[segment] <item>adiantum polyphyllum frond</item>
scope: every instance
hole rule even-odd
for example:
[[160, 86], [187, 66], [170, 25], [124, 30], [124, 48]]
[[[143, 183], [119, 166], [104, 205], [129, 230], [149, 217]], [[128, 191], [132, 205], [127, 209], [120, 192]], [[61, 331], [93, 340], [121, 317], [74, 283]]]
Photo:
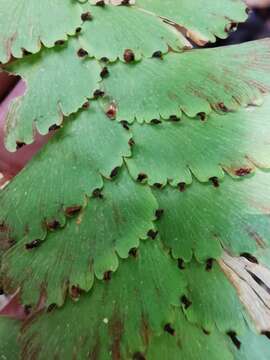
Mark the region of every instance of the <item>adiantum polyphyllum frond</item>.
[[245, 7], [241, 0], [199, 1], [182, 0], [92, 1], [60, 0], [43, 3], [0, 0], [0, 60], [3, 71], [19, 75], [26, 84], [26, 93], [12, 102], [6, 118], [6, 147], [12, 151], [33, 142], [36, 133], [54, 132], [52, 138], [0, 194], [1, 290], [8, 295], [16, 292], [28, 313], [24, 320], [0, 318], [0, 356], [9, 359], [127, 359], [142, 360], [187, 359], [270, 359], [270, 325], [262, 319], [270, 317], [266, 304], [269, 296], [266, 278], [268, 264], [270, 195], [269, 180], [269, 139], [270, 40], [266, 39], [245, 44], [213, 49], [193, 49], [193, 45], [202, 45], [226, 37], [235, 24], [246, 19]]

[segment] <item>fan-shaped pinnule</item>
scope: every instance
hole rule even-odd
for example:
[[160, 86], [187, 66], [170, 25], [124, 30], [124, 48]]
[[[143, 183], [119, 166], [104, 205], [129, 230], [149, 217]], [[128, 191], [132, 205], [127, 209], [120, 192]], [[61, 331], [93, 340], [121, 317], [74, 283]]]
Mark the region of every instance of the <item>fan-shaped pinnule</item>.
[[89, 109], [81, 110], [78, 114], [65, 121], [65, 125], [33, 159], [19, 175], [0, 194], [1, 207], [0, 212], [0, 222], [6, 230], [0, 233], [0, 237], [14, 241], [23, 240], [26, 244], [37, 239], [44, 240], [48, 229], [55, 223], [62, 226], [65, 221], [64, 214], [68, 215], [84, 205], [86, 195], [91, 196], [94, 191], [103, 187], [103, 177], [110, 178], [112, 172], [123, 165], [123, 156], [130, 156], [130, 147], [128, 143], [131, 136], [120, 124], [110, 121], [100, 109], [97, 102], [92, 102]]
[[[199, 49], [189, 50], [182, 53], [170, 53], [161, 60], [155, 58], [145, 59], [134, 66], [118, 62], [109, 67], [110, 75], [103, 83], [103, 87], [110, 102], [110, 97], [114, 100], [117, 106], [117, 119], [132, 122], [150, 122], [156, 119], [168, 119], [172, 117], [181, 117], [183, 112], [192, 118], [198, 114], [204, 115], [209, 114], [213, 109], [223, 112], [238, 109], [243, 106], [262, 100], [262, 93], [268, 92], [270, 87], [269, 67], [270, 50], [268, 38], [258, 41], [212, 49]], [[126, 83], [124, 87], [118, 84]]]
[[269, 184], [269, 173], [258, 170], [256, 175], [242, 179], [232, 179], [227, 175], [222, 182], [201, 184], [197, 180], [183, 192], [176, 188], [167, 187], [161, 190], [154, 191], [160, 207], [166, 215], [161, 218], [157, 225], [161, 237], [166, 245], [172, 249], [172, 253], [175, 258], [182, 258], [186, 261], [190, 261], [194, 253], [198, 260], [203, 261], [209, 258], [220, 258], [224, 249], [236, 255], [244, 253], [255, 253], [258, 248], [269, 246], [269, 205], [270, 201]]
[[[126, 358], [146, 347], [152, 334], [162, 334], [163, 326], [173, 320], [173, 309], [171, 305], [180, 306], [179, 298], [184, 291], [185, 284], [176, 265], [157, 241], [153, 243], [149, 241], [141, 244], [136, 258], [132, 256], [122, 262], [118, 270], [108, 282], [97, 282], [90, 293], [82, 296], [77, 303], [69, 301], [64, 308], [38, 316], [34, 322], [25, 328], [26, 332], [22, 333], [22, 343], [26, 345], [25, 350], [25, 356], [30, 357], [39, 349], [37, 357], [41, 360], [49, 348], [51, 354], [69, 359], [73, 358], [73, 351], [79, 351], [81, 357], [86, 357], [97, 352], [96, 358], [103, 359], [116, 358], [117, 354]], [[58, 341], [64, 341], [65, 346], [58, 347]], [[78, 331], [68, 331], [74, 328]], [[81, 335], [85, 341], [81, 342]], [[65, 340], [62, 338], [65, 333]]]
[[14, 100], [7, 115], [6, 124], [6, 146], [11, 151], [15, 151], [18, 144], [29, 144], [33, 142], [36, 129], [37, 131], [44, 135], [48, 133], [51, 127], [62, 124], [64, 117], [77, 112], [89, 99], [94, 97], [94, 93], [99, 87], [101, 67], [96, 60], [92, 59], [85, 60], [78, 56], [77, 51], [81, 48], [77, 39], [71, 39], [67, 44], [58, 46], [52, 49], [44, 49], [39, 53], [25, 58], [10, 64], [4, 69], [14, 74], [20, 75], [25, 82], [27, 87], [25, 95]]
[[135, 124], [131, 126], [132, 135], [136, 145], [133, 149], [132, 157], [126, 159], [130, 174], [136, 179], [141, 172], [147, 175], [147, 180], [149, 185], [160, 184], [165, 185], [169, 183], [175, 186], [180, 183], [191, 184], [193, 174], [200, 182], [206, 182], [211, 178], [224, 178], [224, 170], [236, 178], [252, 173], [256, 166], [262, 169], [268, 169], [270, 164], [268, 155], [270, 148], [268, 140], [269, 128], [268, 116], [270, 109], [270, 99], [268, 95], [263, 106], [250, 106], [239, 111], [222, 114], [211, 113], [208, 118], [200, 118], [191, 119], [185, 116], [181, 119], [175, 119], [161, 123], [153, 123], [146, 125]]
[[[51, 132], [52, 138], [48, 143], [0, 194], [1, 289], [8, 294], [16, 291], [27, 311], [26, 321], [0, 320], [0, 357], [11, 359], [27, 358], [43, 359], [48, 358], [114, 360], [124, 359], [145, 360], [219, 358], [223, 360], [269, 358], [269, 323], [258, 326], [254, 313], [270, 317], [268, 287], [258, 273], [248, 272], [255, 263], [258, 269], [269, 264], [269, 97], [264, 95], [270, 90], [269, 39], [224, 48], [192, 49], [190, 43], [201, 45], [227, 36], [236, 23], [246, 18], [245, 7], [241, 0], [202, 1], [172, 0], [103, 1], [49, 0], [45, 3], [0, 0], [0, 25], [3, 30], [0, 36], [0, 62], [12, 61], [4, 66], [4, 70], [22, 77], [28, 87], [23, 97], [14, 100], [6, 120], [6, 144], [10, 151], [33, 142], [36, 130], [42, 134]], [[228, 256], [233, 264], [245, 264], [245, 277], [239, 280], [241, 272], [229, 267]], [[253, 301], [247, 305], [247, 290]]]
[[37, 2], [34, 0], [10, 0], [12, 1], [0, 0], [0, 6], [1, 10], [0, 17], [0, 26], [1, 30], [0, 39], [0, 63], [7, 63], [12, 57], [19, 58], [23, 57], [24, 52], [37, 53], [43, 44], [47, 47], [54, 47], [55, 43], [60, 40], [67, 40], [67, 36], [75, 34], [77, 28], [81, 26], [81, 7], [78, 2], [71, 0], [48, 0], [44, 2]]
[[2, 256], [2, 270], [5, 274], [6, 280], [2, 283], [5, 291], [15, 290], [20, 285], [22, 301], [28, 304], [38, 303], [42, 292], [46, 294], [45, 296], [47, 305], [54, 303], [60, 306], [64, 303], [67, 289], [73, 298], [74, 289], [81, 291], [89, 291], [93, 285], [94, 273], [99, 280], [110, 277], [112, 272], [117, 270], [119, 263], [119, 257], [127, 258], [130, 252], [140, 246], [140, 240], [149, 237], [148, 233], [154, 229], [155, 212], [158, 207], [150, 189], [135, 182], [130, 178], [124, 168], [114, 181], [105, 180], [103, 191], [94, 191], [93, 198], [89, 199], [77, 216], [68, 220], [66, 226], [62, 229], [55, 229], [47, 235], [46, 239], [35, 246], [23, 239]]

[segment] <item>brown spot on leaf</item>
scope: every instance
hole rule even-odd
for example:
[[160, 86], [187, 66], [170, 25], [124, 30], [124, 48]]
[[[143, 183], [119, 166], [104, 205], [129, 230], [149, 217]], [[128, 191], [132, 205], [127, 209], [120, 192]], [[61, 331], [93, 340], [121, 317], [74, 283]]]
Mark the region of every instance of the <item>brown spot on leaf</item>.
[[140, 173], [137, 177], [137, 181], [142, 182], [146, 180], [147, 179], [147, 175], [143, 173]]
[[161, 120], [157, 119], [152, 119], [150, 123], [152, 124], [150, 125], [156, 125], [161, 124]]
[[145, 346], [148, 346], [150, 337], [150, 331], [148, 322], [144, 315], [142, 315], [141, 320], [141, 335]]
[[223, 112], [229, 112], [229, 110], [225, 105], [223, 102], [221, 102], [216, 105], [217, 109], [222, 111]]
[[106, 281], [110, 281], [112, 277], [112, 271], [106, 271], [103, 276], [103, 280]]
[[82, 292], [82, 290], [77, 286], [73, 285], [71, 288], [71, 296], [73, 300], [78, 300]]
[[133, 248], [129, 251], [129, 255], [135, 258], [139, 257], [138, 256], [138, 249], [137, 248]]
[[173, 336], [175, 336], [175, 331], [171, 325], [171, 323], [170, 325], [169, 323], [164, 326], [164, 331], [168, 333]]
[[153, 240], [155, 240], [158, 234], [158, 231], [153, 229], [152, 229], [148, 231], [147, 236]]
[[108, 110], [107, 108], [106, 114], [109, 119], [114, 120], [116, 118], [116, 114], [117, 112], [116, 105], [114, 104], [110, 104]]
[[60, 126], [55, 124], [49, 127], [49, 132], [55, 131], [61, 128], [60, 127]]
[[105, 5], [105, 1], [104, 0], [100, 0], [96, 2], [96, 6], [104, 7]]
[[97, 188], [98, 189], [96, 189], [92, 192], [92, 196], [95, 198], [99, 198], [102, 199], [103, 197], [102, 190]]
[[25, 249], [27, 250], [31, 250], [37, 248], [42, 244], [42, 240], [38, 239], [34, 240], [32, 242], [25, 244]]
[[82, 58], [88, 55], [88, 52], [82, 48], [80, 48], [77, 53], [77, 55], [81, 58]]
[[82, 22], [83, 21], [91, 21], [93, 19], [92, 14], [88, 11], [84, 13], [81, 15]]
[[93, 94], [95, 99], [97, 99], [104, 96], [105, 95], [104, 91], [103, 91], [99, 89], [98, 89], [96, 90], [95, 90], [94, 94]]
[[135, 56], [133, 51], [130, 49], [126, 49], [124, 52], [123, 59], [124, 57], [125, 62], [129, 63], [134, 61], [135, 60]]
[[206, 262], [205, 269], [207, 271], [211, 271], [213, 267], [213, 260], [214, 259], [210, 258], [209, 259], [208, 258]]
[[227, 334], [230, 338], [235, 347], [239, 350], [241, 346], [241, 342], [240, 341], [237, 337], [237, 336], [236, 332], [232, 331], [228, 331], [230, 332], [227, 332]]
[[235, 175], [241, 177], [248, 175], [252, 172], [252, 169], [250, 168], [240, 168], [236, 170], [235, 171]]
[[90, 105], [90, 102], [88, 101], [86, 101], [82, 106], [83, 109], [85, 110], [89, 109]]
[[127, 121], [125, 120], [121, 120], [120, 122], [124, 129], [129, 130], [129, 125]]
[[146, 360], [145, 356], [140, 352], [137, 352], [133, 354], [133, 360]]
[[120, 168], [121, 167], [117, 167], [113, 169], [110, 175], [110, 178], [113, 178], [117, 176], [119, 172]]
[[18, 150], [25, 146], [26, 144], [25, 143], [20, 141], [16, 141], [16, 149]]
[[55, 43], [56, 46], [63, 46], [65, 44], [65, 40], [57, 40]]
[[76, 215], [81, 211], [82, 207], [83, 206], [77, 205], [73, 206], [72, 206], [65, 209], [65, 212], [66, 216], [71, 217]]
[[46, 225], [47, 228], [52, 231], [55, 230], [59, 229], [60, 225], [59, 221], [58, 221], [54, 219], [52, 220], [47, 222]]
[[161, 51], [155, 51], [152, 55], [153, 59], [154, 58], [162, 59], [163, 57], [163, 55]]
[[135, 142], [133, 138], [131, 138], [128, 142], [129, 146], [132, 147], [135, 145]]
[[112, 359], [115, 360], [120, 360], [121, 358], [121, 342], [124, 329], [124, 327], [122, 321], [119, 317], [118, 312], [114, 314], [114, 315], [110, 322], [109, 328], [109, 332], [112, 338], [112, 349], [111, 347], [112, 355]]
[[215, 188], [218, 188], [220, 186], [219, 181], [220, 180], [216, 177], [212, 177], [208, 180], [210, 180]]
[[187, 309], [192, 305], [192, 304], [191, 300], [188, 299], [186, 295], [183, 295], [181, 298], [181, 302], [186, 310]]
[[186, 189], [186, 184], [184, 182], [180, 182], [178, 185], [178, 188], [180, 192], [184, 192]]
[[54, 303], [53, 303], [49, 305], [47, 309], [48, 314], [49, 313], [56, 309], [57, 307], [58, 306]]
[[205, 121], [206, 119], [206, 113], [202, 112], [201, 112], [199, 114], [198, 112], [198, 117], [199, 117], [201, 121]]
[[100, 74], [101, 78], [105, 78], [109, 76], [109, 71], [107, 67], [104, 67], [101, 72]]
[[178, 267], [180, 270], [184, 270], [185, 268], [185, 263], [183, 259], [179, 258], [178, 261]]
[[160, 220], [164, 213], [164, 209], [160, 209], [162, 208], [158, 209], [157, 209], [155, 213], [155, 216], [157, 220]]
[[171, 115], [169, 118], [169, 121], [175, 122], [179, 122], [181, 120], [180, 117], [179, 117], [175, 115]]
[[23, 56], [27, 56], [32, 54], [32, 53], [25, 49], [23, 49], [22, 48]]

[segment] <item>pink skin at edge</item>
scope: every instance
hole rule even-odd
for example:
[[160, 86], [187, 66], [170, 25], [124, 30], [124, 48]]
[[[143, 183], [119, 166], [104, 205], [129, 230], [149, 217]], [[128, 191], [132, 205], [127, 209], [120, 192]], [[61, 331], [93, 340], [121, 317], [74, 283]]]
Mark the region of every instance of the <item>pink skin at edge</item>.
[[[20, 171], [21, 171], [26, 164], [33, 156], [49, 139], [50, 135], [45, 136], [37, 135], [33, 144], [24, 147], [13, 153], [7, 151], [4, 145], [4, 132], [5, 118], [11, 101], [17, 97], [23, 95], [26, 89], [24, 82], [20, 80], [13, 88], [8, 95], [0, 104], [0, 187], [7, 183], [10, 180]], [[0, 295], [0, 315], [18, 319], [22, 319], [26, 317], [24, 309], [20, 304], [18, 293], [8, 297], [4, 295]], [[0, 90], [3, 90], [4, 86], [6, 86], [6, 79], [2, 76], [0, 79]]]

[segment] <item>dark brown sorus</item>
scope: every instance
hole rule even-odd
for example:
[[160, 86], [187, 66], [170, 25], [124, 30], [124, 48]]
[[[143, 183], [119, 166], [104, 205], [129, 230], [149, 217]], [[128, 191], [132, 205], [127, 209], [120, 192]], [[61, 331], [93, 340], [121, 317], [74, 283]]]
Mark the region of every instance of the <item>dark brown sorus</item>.
[[124, 57], [125, 62], [129, 63], [134, 61], [135, 60], [135, 56], [134, 52], [130, 49], [126, 49], [124, 52], [123, 59]]
[[96, 189], [92, 192], [92, 196], [95, 198], [103, 198], [102, 190], [100, 189]]
[[83, 57], [87, 56], [88, 54], [88, 52], [82, 48], [80, 48], [77, 53], [78, 56], [82, 58]]
[[239, 350], [241, 346], [241, 342], [240, 341], [237, 337], [237, 335], [235, 331], [230, 331], [228, 332], [227, 333], [227, 334], [231, 339], [232, 342], [238, 350]]
[[106, 112], [107, 117], [111, 119], [112, 120], [114, 120], [116, 117], [116, 108], [114, 104], [111, 104]]
[[186, 188], [186, 184], [184, 182], [180, 182], [178, 185], [178, 188], [180, 192], [185, 192]]
[[94, 95], [93, 93], [95, 99], [100, 98], [98, 97], [103, 97], [105, 95], [104, 91], [103, 91], [99, 89], [98, 89], [94, 91]]
[[137, 248], [133, 248], [129, 251], [129, 255], [135, 258], [138, 256], [138, 249]]
[[37, 248], [41, 245], [42, 241], [39, 239], [35, 239], [37, 240], [33, 240], [32, 242], [25, 244], [26, 251], [27, 250], [31, 250]]
[[97, 6], [104, 7], [105, 5], [105, 1], [101, 0], [99, 1], [97, 1], [95, 5]]
[[163, 55], [161, 51], [155, 51], [152, 55], [153, 58], [157, 58], [162, 59], [163, 57]]
[[155, 216], [157, 220], [160, 220], [164, 213], [164, 209], [160, 209], [162, 208], [158, 209], [157, 209], [155, 213]]
[[104, 273], [103, 280], [106, 281], [110, 281], [112, 277], [112, 271], [108, 271]]
[[101, 78], [105, 78], [108, 77], [109, 73], [109, 71], [107, 67], [104, 67], [101, 72], [100, 74]]
[[146, 360], [145, 356], [141, 353], [139, 352], [137, 352], [133, 354], [133, 360]]
[[87, 101], [82, 105], [82, 108], [86, 110], [89, 109], [90, 105], [90, 103], [91, 102]]
[[66, 216], [70, 217], [74, 216], [80, 212], [82, 208], [83, 207], [79, 205], [76, 205], [66, 208], [65, 212]]
[[141, 174], [138, 174], [137, 179], [137, 181], [142, 182], [147, 179], [147, 175], [143, 173], [139, 173]]
[[183, 259], [179, 258], [178, 261], [178, 267], [180, 270], [184, 270], [185, 268], [185, 263]]
[[26, 144], [25, 143], [20, 141], [16, 141], [16, 149], [18, 150], [25, 146]]
[[65, 44], [65, 40], [57, 40], [55, 43], [56, 46], [61, 46]]
[[[128, 142], [129, 146], [132, 147], [135, 145], [135, 142], [132, 137]], [[147, 176], [146, 175], [146, 177], [147, 177]]]
[[186, 310], [187, 309], [192, 305], [192, 303], [184, 294], [181, 298], [181, 302]]
[[113, 169], [110, 175], [110, 178], [113, 178], [117, 176], [119, 172], [120, 168], [121, 167], [117, 167]]
[[210, 180], [215, 188], [218, 188], [220, 186], [219, 181], [220, 180], [216, 177], [212, 177], [211, 179], [210, 177]]
[[208, 259], [207, 259], [205, 267], [206, 271], [211, 271], [213, 267], [213, 261], [215, 261], [211, 258], [210, 258]]
[[169, 323], [164, 326], [164, 331], [168, 333], [173, 336], [175, 336], [175, 330], [172, 328], [171, 323], [170, 325]]
[[250, 168], [240, 168], [235, 171], [236, 176], [242, 177], [248, 175], [252, 172], [252, 169]]
[[60, 227], [60, 222], [54, 219], [52, 220], [47, 222], [46, 225], [48, 229], [52, 231], [55, 230], [59, 229]]
[[129, 130], [130, 129], [129, 126], [128, 122], [125, 120], [121, 120], [120, 122], [124, 129]]
[[84, 13], [81, 15], [82, 22], [83, 21], [91, 21], [93, 19], [92, 14], [88, 11]]
[[153, 125], [156, 125], [161, 124], [161, 120], [157, 119], [152, 119], [150, 123]]
[[158, 233], [158, 231], [153, 229], [152, 229], [148, 231], [147, 236], [153, 240], [157, 237]]
[[170, 121], [175, 122], [179, 122], [181, 120], [180, 117], [179, 117], [175, 115], [171, 115], [169, 118]]
[[52, 132], [50, 131], [55, 131], [61, 128], [60, 127], [60, 126], [55, 124], [51, 126], [50, 125], [49, 131]]

